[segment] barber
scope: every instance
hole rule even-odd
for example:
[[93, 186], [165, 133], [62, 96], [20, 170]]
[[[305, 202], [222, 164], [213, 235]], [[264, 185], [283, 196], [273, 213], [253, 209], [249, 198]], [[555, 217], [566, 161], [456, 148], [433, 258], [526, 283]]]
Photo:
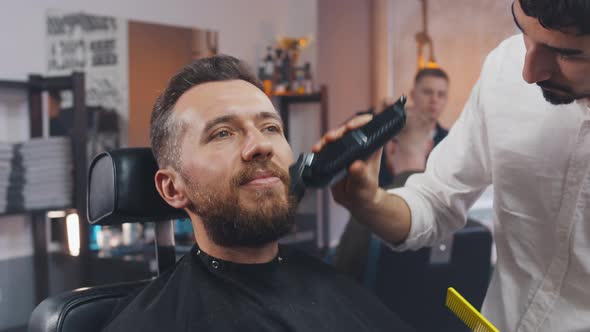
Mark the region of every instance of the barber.
[[[376, 153], [365, 162], [357, 161], [350, 166], [348, 176], [331, 189], [335, 200], [347, 208], [356, 219], [365, 224], [396, 250], [416, 249], [430, 245], [464, 226], [468, 209], [490, 184], [494, 189], [494, 230], [498, 256], [496, 268], [483, 306], [483, 314], [502, 331], [590, 331], [590, 181], [590, 2], [586, 0], [516, 0], [512, 6], [514, 21], [523, 34], [506, 39], [489, 54], [463, 111], [447, 138], [432, 151], [424, 173], [411, 176], [403, 188], [386, 191], [378, 187], [381, 152]], [[326, 144], [369, 121], [370, 116], [361, 116], [326, 134], [313, 148], [316, 153]]]

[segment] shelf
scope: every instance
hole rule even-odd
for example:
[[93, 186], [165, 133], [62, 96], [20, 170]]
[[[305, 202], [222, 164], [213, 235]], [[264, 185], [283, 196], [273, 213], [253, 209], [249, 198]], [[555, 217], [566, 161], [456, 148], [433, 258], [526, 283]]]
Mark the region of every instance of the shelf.
[[279, 98], [284, 101], [288, 103], [305, 103], [320, 102], [322, 96], [320, 92], [314, 92], [316, 93], [308, 94], [292, 94], [274, 95], [271, 97], [275, 98]]
[[26, 90], [28, 87], [28, 83], [23, 81], [0, 80], [0, 89], [21, 89]]
[[42, 90], [56, 91], [63, 90], [69, 90], [73, 89], [75, 84], [74, 80], [74, 76], [80, 73], [76, 73], [66, 76], [52, 76], [42, 77], [38, 75], [32, 75], [28, 86], [33, 89]]
[[5, 80], [0, 80], [0, 89], [17, 89], [26, 90], [30, 89], [43, 90], [66, 90], [73, 89], [74, 85], [75, 85], [73, 75], [65, 76], [57, 76], [43, 77], [36, 75], [32, 75], [32, 80], [27, 81]]
[[24, 209], [15, 209], [9, 210], [2, 212], [0, 212], [0, 217], [15, 215], [29, 214], [34, 213], [39, 213], [51, 211], [66, 210], [70, 210], [74, 208], [71, 206], [67, 206], [65, 207], [51, 207], [39, 209], [34, 209], [30, 210]]
[[[72, 140], [72, 155], [74, 188], [72, 205], [67, 206], [51, 207], [40, 209], [19, 209], [11, 208], [4, 212], [0, 212], [0, 217], [12, 215], [29, 215], [32, 219], [31, 228], [34, 250], [34, 267], [35, 303], [38, 304], [48, 296], [49, 284], [48, 286], [49, 274], [48, 270], [47, 231], [46, 226], [42, 221], [46, 219], [45, 212], [53, 210], [68, 210], [75, 209], [79, 211], [80, 231], [80, 256], [84, 258], [88, 254], [89, 228], [86, 218], [86, 204], [87, 134], [87, 112], [85, 108], [85, 85], [84, 72], [74, 72], [70, 75], [47, 77], [39, 75], [29, 75], [28, 80], [23, 82], [8, 80], [0, 80], [0, 89], [21, 89], [28, 94], [29, 116], [29, 123], [31, 138], [43, 136], [43, 108], [44, 92], [49, 92], [52, 99], [52, 93], [64, 90], [71, 90], [73, 97], [73, 120], [71, 136]], [[83, 282], [89, 278], [88, 270], [82, 261], [80, 268], [80, 273]]]

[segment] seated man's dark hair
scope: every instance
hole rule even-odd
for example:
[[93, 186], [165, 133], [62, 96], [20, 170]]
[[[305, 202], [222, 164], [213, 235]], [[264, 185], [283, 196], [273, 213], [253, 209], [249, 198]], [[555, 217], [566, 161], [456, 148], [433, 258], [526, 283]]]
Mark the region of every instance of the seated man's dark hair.
[[554, 30], [558, 30], [565, 32], [570, 29], [574, 29], [574, 33], [578, 35], [583, 35], [590, 34], [590, 0], [515, 0], [520, 2], [523, 12], [528, 16], [538, 19], [541, 25], [547, 29]]
[[156, 100], [151, 117], [150, 132], [150, 140], [153, 153], [160, 167], [172, 166], [178, 169], [178, 159], [180, 155], [180, 139], [187, 128], [173, 118], [172, 111], [179, 98], [190, 89], [198, 85], [210, 82], [234, 80], [243, 80], [254, 85], [263, 91], [263, 86], [256, 76], [243, 61], [228, 55], [217, 55], [212, 57], [195, 60], [171, 78], [166, 88]]

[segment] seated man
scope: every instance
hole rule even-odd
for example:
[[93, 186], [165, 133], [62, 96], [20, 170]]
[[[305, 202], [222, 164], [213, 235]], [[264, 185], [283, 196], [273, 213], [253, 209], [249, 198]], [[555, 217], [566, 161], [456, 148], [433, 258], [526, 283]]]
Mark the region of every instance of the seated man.
[[191, 218], [197, 243], [191, 252], [178, 261], [174, 268], [162, 274], [135, 296], [126, 301], [107, 325], [105, 331], [405, 331], [409, 328], [376, 299], [349, 279], [318, 260], [278, 244], [278, 239], [291, 231], [297, 202], [288, 193], [288, 168], [293, 162], [292, 151], [284, 135], [281, 119], [269, 99], [263, 92], [262, 85], [242, 62], [230, 56], [217, 56], [193, 62], [174, 77], [155, 104], [151, 122], [151, 145], [160, 168], [155, 177], [155, 184], [162, 198], [173, 207], [185, 210]]

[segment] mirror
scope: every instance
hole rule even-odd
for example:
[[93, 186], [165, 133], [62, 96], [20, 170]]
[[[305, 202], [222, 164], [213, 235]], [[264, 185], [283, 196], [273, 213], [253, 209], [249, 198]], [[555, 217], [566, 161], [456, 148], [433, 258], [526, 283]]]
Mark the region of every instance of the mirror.
[[[47, 75], [68, 75], [75, 71], [83, 71], [86, 75], [86, 104], [90, 107], [89, 122], [89, 158], [106, 149], [125, 146], [149, 146], [149, 123], [152, 107], [155, 100], [173, 74], [193, 59], [216, 54], [218, 49], [218, 32], [203, 29], [156, 24], [105, 16], [100, 16], [77, 12], [66, 12], [58, 10], [48, 10], [46, 15], [47, 23]], [[72, 105], [71, 96], [62, 92], [60, 105], [50, 108], [53, 134], [59, 134], [60, 127], [67, 127], [69, 117], [67, 109]]]

